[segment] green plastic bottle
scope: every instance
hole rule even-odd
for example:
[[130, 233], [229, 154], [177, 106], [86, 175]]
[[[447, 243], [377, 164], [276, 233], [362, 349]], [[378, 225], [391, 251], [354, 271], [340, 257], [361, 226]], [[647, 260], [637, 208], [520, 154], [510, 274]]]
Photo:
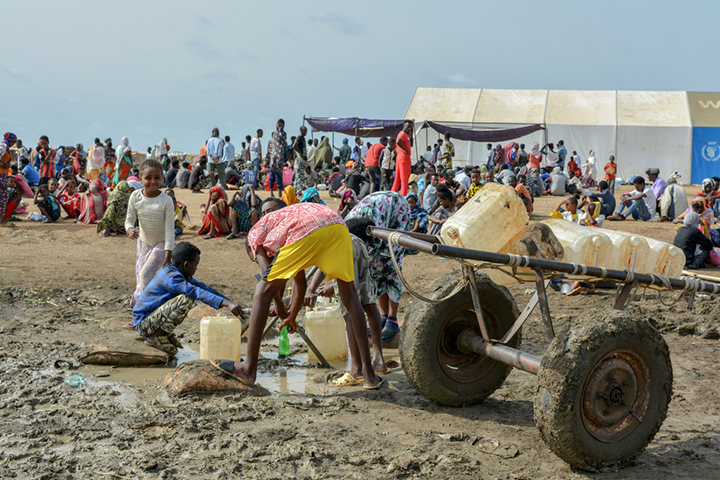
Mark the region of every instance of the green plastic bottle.
[[279, 343], [279, 355], [285, 356], [290, 354], [289, 347], [288, 328], [287, 326], [282, 328], [280, 332]]

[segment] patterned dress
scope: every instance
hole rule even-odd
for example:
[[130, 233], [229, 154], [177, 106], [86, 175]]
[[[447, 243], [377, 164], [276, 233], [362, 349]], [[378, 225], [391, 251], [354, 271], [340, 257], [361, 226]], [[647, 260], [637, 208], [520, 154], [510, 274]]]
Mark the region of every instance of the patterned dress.
[[[378, 227], [408, 231], [410, 223], [410, 208], [406, 199], [396, 192], [377, 192], [367, 196], [360, 201], [347, 216], [345, 220], [355, 218], [370, 217]], [[371, 275], [376, 284], [376, 299], [387, 293], [392, 302], [399, 302], [402, 291], [402, 284], [392, 262], [388, 243], [372, 237], [367, 246], [370, 259]], [[402, 268], [402, 259], [405, 253], [405, 248], [395, 245], [394, 250], [399, 267]]]

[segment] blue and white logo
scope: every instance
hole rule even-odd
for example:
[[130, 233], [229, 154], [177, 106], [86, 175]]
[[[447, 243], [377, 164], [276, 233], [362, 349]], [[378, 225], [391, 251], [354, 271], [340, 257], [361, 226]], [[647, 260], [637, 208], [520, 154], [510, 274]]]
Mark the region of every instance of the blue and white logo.
[[714, 162], [720, 159], [720, 146], [714, 141], [709, 141], [702, 149], [702, 155], [705, 160], [710, 162]]

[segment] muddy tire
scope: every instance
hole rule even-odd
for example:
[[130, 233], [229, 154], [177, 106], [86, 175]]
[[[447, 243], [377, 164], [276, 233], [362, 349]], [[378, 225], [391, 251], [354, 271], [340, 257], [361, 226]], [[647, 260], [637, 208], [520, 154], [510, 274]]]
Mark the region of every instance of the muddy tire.
[[576, 320], [567, 331], [555, 337], [542, 359], [534, 407], [534, 419], [542, 437], [554, 453], [575, 468], [593, 471], [610, 466], [621, 467], [636, 458], [653, 438], [665, 419], [672, 392], [672, 369], [667, 345], [662, 337], [647, 320], [635, 317], [626, 313], [611, 310], [597, 312]]
[[[469, 286], [467, 286], [454, 296], [440, 303], [417, 302], [406, 317], [401, 331], [399, 351], [403, 368], [412, 386], [426, 397], [442, 405], [457, 406], [479, 403], [500, 387], [510, 372], [512, 367], [475, 353], [461, 352], [457, 346], [457, 338], [466, 329], [473, 329], [480, 335]], [[477, 285], [480, 301], [491, 338], [500, 339], [511, 327], [518, 315], [516, 303], [506, 288], [498, 286], [483, 274], [476, 274]], [[425, 295], [431, 298], [444, 298], [453, 291], [460, 279], [460, 273], [452, 273], [437, 279], [430, 284]], [[520, 344], [520, 331], [508, 345], [517, 349]]]

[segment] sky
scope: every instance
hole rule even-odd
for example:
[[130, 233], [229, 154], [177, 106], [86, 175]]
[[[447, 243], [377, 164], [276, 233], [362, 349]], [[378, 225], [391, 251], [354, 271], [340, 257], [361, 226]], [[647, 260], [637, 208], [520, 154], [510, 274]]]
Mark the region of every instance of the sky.
[[12, 18], [4, 15], [0, 35], [4, 47], [0, 63], [0, 130], [16, 133], [28, 146], [35, 146], [40, 135], [49, 135], [51, 146], [89, 144], [95, 139], [128, 137], [133, 150], [144, 150], [166, 137], [173, 151], [198, 152], [215, 126], [239, 148], [242, 139], [262, 127], [267, 142], [278, 118], [285, 119], [288, 136], [297, 134], [304, 116], [402, 119], [416, 87], [524, 89], [717, 91], [720, 65], [714, 54], [720, 34], [715, 23], [720, 14], [720, 2], [644, 0], [587, 2], [551, 0], [539, 1], [316, 1], [138, 1], [26, 0], [13, 3]]

